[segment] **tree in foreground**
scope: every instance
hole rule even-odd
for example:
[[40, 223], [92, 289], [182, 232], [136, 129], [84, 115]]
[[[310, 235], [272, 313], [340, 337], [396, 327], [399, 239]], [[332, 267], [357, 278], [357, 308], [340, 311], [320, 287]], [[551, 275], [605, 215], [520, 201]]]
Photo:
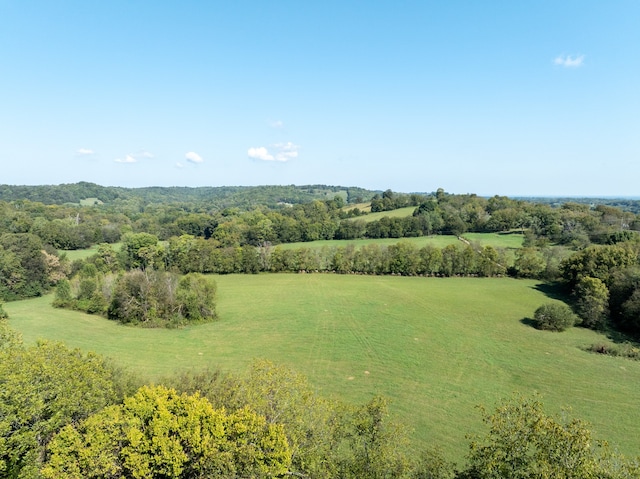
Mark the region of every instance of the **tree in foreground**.
[[636, 463], [627, 462], [610, 451], [606, 443], [594, 440], [585, 422], [568, 417], [553, 417], [545, 414], [538, 398], [525, 398], [517, 396], [497, 408], [493, 414], [484, 413], [484, 420], [490, 429], [486, 436], [471, 442], [467, 469], [458, 474], [458, 479], [628, 479], [640, 477], [640, 466]]
[[450, 479], [445, 475], [408, 475], [410, 471], [438, 471], [447, 466], [437, 451], [421, 458], [419, 465], [413, 465], [405, 429], [391, 420], [386, 399], [375, 397], [361, 406], [348, 405], [337, 401], [330, 401], [318, 396], [305, 377], [286, 367], [264, 360], [255, 360], [245, 376], [226, 375], [219, 372], [185, 373], [173, 381], [177, 388], [190, 394], [199, 391], [217, 407], [223, 407], [228, 411], [236, 411], [248, 406], [259, 414], [265, 417], [268, 424], [283, 425], [291, 453], [291, 463], [288, 474], [294, 477], [321, 479], [353, 479], [382, 478], [389, 479], [410, 478]]
[[0, 325], [0, 478], [25, 478], [38, 477], [38, 471], [44, 459], [48, 442], [61, 427], [81, 421], [108, 405], [121, 400], [128, 387], [126, 383], [128, 377], [115, 369], [103, 358], [92, 353], [84, 354], [77, 350], [71, 350], [59, 343], [41, 342], [31, 347], [24, 347], [19, 336], [11, 331], [5, 324]]
[[224, 409], [215, 410], [207, 399], [197, 395], [179, 394], [174, 390], [161, 386], [152, 387], [144, 386], [133, 396], [125, 399], [124, 404], [107, 407], [75, 427], [71, 425], [64, 428], [51, 442], [49, 459], [42, 471], [43, 477], [54, 479], [107, 478], [125, 477], [138, 479], [147, 478], [190, 478], [207, 477], [246, 478], [278, 477], [286, 473], [291, 461], [291, 455], [282, 426], [267, 423], [265, 417], [245, 408], [228, 414]]
[[542, 330], [557, 331], [563, 331], [577, 323], [579, 319], [576, 316], [572, 311], [570, 307], [563, 303], [556, 302], [544, 304], [537, 309], [534, 314], [534, 322], [537, 328]]

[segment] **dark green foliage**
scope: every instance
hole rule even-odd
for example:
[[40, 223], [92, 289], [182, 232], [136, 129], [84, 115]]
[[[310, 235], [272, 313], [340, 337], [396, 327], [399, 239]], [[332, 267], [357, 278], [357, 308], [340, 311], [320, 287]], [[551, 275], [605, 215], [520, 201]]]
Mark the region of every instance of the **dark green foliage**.
[[192, 272], [179, 279], [175, 274], [150, 270], [133, 270], [122, 275], [116, 280], [112, 290], [108, 291], [105, 296], [92, 295], [89, 306], [99, 310], [108, 303], [106, 310], [108, 318], [124, 323], [139, 324], [152, 327], [165, 326], [175, 327], [190, 322], [208, 321], [216, 318], [215, 302], [216, 288], [213, 280]]
[[423, 195], [410, 195], [394, 193], [392, 190], [388, 189], [383, 192], [381, 197], [379, 194], [374, 195], [371, 201], [371, 212], [389, 211], [409, 206], [419, 206], [421, 202], [425, 199]]
[[640, 338], [640, 266], [633, 266], [631, 267], [619, 270], [613, 273], [611, 278], [610, 293], [610, 299], [609, 303], [612, 319], [615, 325], [628, 332]]
[[67, 308], [72, 306], [73, 302], [71, 291], [71, 287], [69, 281], [65, 279], [59, 282], [56, 287], [55, 293], [55, 297], [53, 302], [53, 306], [63, 308]]
[[133, 270], [122, 275], [117, 281], [111, 294], [111, 300], [108, 307], [108, 318], [119, 322], [136, 324], [145, 323], [153, 325], [162, 319], [166, 320], [172, 318], [174, 312], [171, 308], [174, 299], [170, 293], [176, 289], [178, 279], [174, 275], [164, 274], [151, 270], [144, 271], [140, 270]]
[[561, 265], [561, 273], [563, 278], [568, 284], [570, 288], [574, 289], [580, 279], [587, 276], [599, 279], [607, 285], [610, 284], [612, 274], [617, 269], [621, 269], [638, 263], [638, 252], [631, 247], [626, 245], [613, 245], [611, 246], [592, 246], [581, 251], [564, 260]]
[[144, 268], [149, 266], [153, 266], [154, 260], [158, 253], [158, 237], [152, 234], [146, 233], [126, 234], [122, 240], [122, 245], [120, 253], [121, 263], [126, 269]]
[[51, 283], [47, 262], [47, 258], [44, 253], [45, 247], [39, 237], [29, 233], [21, 233], [15, 234], [7, 233], [0, 236], [0, 298], [13, 299], [38, 296], [46, 292], [49, 288]]
[[622, 357], [634, 360], [640, 360], [640, 347], [636, 344], [625, 342], [620, 344], [614, 343], [606, 343], [602, 342], [593, 344], [586, 349], [587, 351], [617, 357]]
[[542, 254], [537, 248], [522, 248], [516, 252], [516, 257], [513, 268], [517, 277], [526, 278], [540, 278], [544, 272], [546, 264]]
[[555, 302], [545, 304], [539, 307], [534, 314], [534, 322], [537, 328], [542, 330], [557, 331], [559, 332], [571, 327], [578, 322], [578, 319], [569, 306], [563, 303]]
[[179, 279], [176, 295], [176, 302], [178, 306], [179, 314], [187, 320], [197, 322], [215, 319], [217, 315], [216, 312], [216, 285], [214, 281], [198, 273], [190, 273]]
[[607, 236], [606, 240], [606, 244], [616, 244], [639, 239], [640, 235], [639, 231], [625, 230], [613, 232]]
[[575, 294], [577, 298], [576, 306], [577, 314], [581, 317], [583, 326], [594, 329], [604, 329], [608, 316], [608, 308], [609, 292], [606, 286], [601, 280], [587, 276], [580, 279], [576, 287]]

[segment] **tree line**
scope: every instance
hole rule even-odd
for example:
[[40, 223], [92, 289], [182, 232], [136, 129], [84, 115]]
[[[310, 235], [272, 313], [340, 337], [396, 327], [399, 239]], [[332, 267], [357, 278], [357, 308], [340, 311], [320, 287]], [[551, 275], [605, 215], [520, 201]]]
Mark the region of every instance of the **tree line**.
[[414, 214], [404, 218], [384, 217], [376, 221], [365, 221], [362, 210], [350, 205], [343, 194], [297, 203], [278, 202], [274, 204], [262, 203], [231, 203], [224, 207], [195, 200], [188, 202], [175, 201], [153, 202], [136, 197], [92, 207], [65, 205], [48, 205], [23, 199], [0, 203], [0, 233], [33, 233], [55, 248], [65, 250], [82, 249], [94, 244], [117, 242], [124, 234], [145, 232], [155, 235], [161, 240], [187, 234], [217, 241], [222, 247], [300, 242], [319, 240], [369, 238], [398, 238], [440, 234], [462, 235], [466, 232], [502, 232], [516, 230], [528, 232], [533, 240], [548, 241], [580, 249], [592, 244], [605, 244], [621, 240], [620, 236], [640, 230], [640, 219], [633, 213], [601, 204], [594, 206], [576, 203], [564, 203], [559, 207], [496, 196], [488, 199], [472, 195], [452, 195], [440, 190], [430, 194], [397, 194], [388, 190], [380, 196], [375, 195], [369, 204], [372, 211], [387, 211], [406, 206], [415, 206]]

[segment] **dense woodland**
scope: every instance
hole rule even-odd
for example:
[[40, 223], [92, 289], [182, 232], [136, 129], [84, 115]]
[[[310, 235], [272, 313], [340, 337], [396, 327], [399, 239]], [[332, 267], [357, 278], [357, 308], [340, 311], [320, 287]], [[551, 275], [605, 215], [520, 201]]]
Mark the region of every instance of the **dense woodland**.
[[[216, 320], [216, 285], [206, 274], [286, 272], [429, 276], [506, 276], [541, 279], [567, 297], [568, 325], [578, 322], [584, 327], [620, 334], [631, 340], [640, 336], [640, 217], [633, 201], [615, 208], [601, 201], [556, 203], [446, 193], [404, 194], [322, 186], [235, 188], [113, 188], [81, 183], [73, 185], [33, 187], [0, 186], [0, 299], [8, 301], [55, 292], [54, 306], [80, 310], [132, 325], [179, 327], [187, 323]], [[406, 434], [387, 418], [386, 402], [380, 397], [356, 408], [317, 397], [299, 375], [271, 364], [259, 363], [243, 378], [210, 371], [165, 380], [163, 385], [151, 387], [117, 369], [105, 359], [46, 342], [28, 347], [2, 322], [0, 335], [0, 473], [4, 477], [261, 477], [464, 478], [639, 477], [638, 467], [596, 444], [585, 425], [578, 420], [548, 417], [537, 400], [514, 398], [493, 413], [485, 413], [489, 434], [472, 442], [467, 465], [449, 465], [436, 450], [414, 452], [406, 448]], [[467, 232], [495, 232], [522, 236], [523, 247], [511, 252], [464, 239]], [[394, 245], [338, 246], [284, 248], [282, 244], [361, 238], [398, 238]], [[446, 247], [418, 247], [402, 238], [449, 234], [460, 240]], [[95, 247], [95, 255], [71, 262], [64, 251]], [[408, 216], [383, 215], [401, 208], [412, 208]], [[540, 325], [553, 312], [542, 308]]]

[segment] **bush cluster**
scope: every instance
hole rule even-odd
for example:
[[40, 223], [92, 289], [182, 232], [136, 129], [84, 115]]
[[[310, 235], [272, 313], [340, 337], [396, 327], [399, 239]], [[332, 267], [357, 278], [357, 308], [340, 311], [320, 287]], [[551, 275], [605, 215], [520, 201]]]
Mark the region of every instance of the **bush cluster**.
[[541, 305], [534, 313], [534, 322], [537, 328], [542, 330], [557, 331], [559, 332], [571, 327], [579, 321], [578, 317], [573, 312], [569, 306], [563, 303], [555, 302]]
[[84, 268], [79, 277], [74, 279], [73, 284], [65, 279], [58, 284], [53, 306], [81, 310], [91, 314], [100, 314], [122, 323], [137, 324], [151, 327], [162, 326], [174, 327], [190, 322], [200, 322], [216, 319], [216, 286], [213, 280], [197, 273], [190, 273], [181, 277], [173, 273], [137, 269], [119, 274], [110, 273], [104, 274], [97, 273], [94, 268]]

